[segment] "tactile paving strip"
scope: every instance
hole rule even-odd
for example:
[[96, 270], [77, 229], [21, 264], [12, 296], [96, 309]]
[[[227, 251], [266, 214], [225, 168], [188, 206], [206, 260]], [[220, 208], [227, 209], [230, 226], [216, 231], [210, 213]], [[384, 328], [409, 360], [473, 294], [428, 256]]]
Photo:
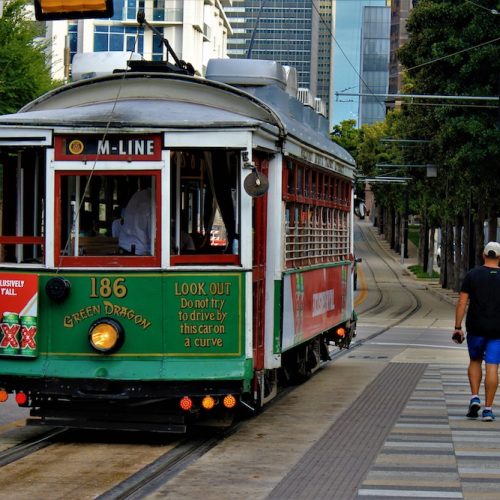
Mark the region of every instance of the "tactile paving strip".
[[[419, 380], [426, 368], [427, 364], [403, 363], [390, 363], [363, 392], [349, 408], [339, 417], [325, 434], [301, 459], [272, 491], [267, 498], [285, 500], [299, 499], [330, 500], [335, 499], [348, 500], [357, 496], [357, 490], [366, 475]], [[315, 424], [311, 419], [310, 426]]]

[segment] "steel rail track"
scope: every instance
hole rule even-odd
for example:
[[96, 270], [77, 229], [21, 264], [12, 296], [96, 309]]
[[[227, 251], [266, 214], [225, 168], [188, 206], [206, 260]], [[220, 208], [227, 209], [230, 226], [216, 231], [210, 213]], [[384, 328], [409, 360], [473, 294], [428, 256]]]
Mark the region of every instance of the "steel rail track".
[[0, 452], [0, 468], [25, 457], [39, 450], [51, 445], [56, 437], [60, 437], [68, 432], [68, 430], [64, 428], [57, 428], [46, 432], [34, 438], [22, 442]]
[[137, 500], [142, 499], [155, 491], [191, 464], [200, 458], [222, 441], [237, 431], [242, 422], [238, 422], [223, 430], [218, 430], [207, 435], [207, 428], [197, 429], [192, 435], [182, 439], [177, 446], [114, 487], [96, 497], [96, 500]]
[[[384, 258], [381, 254], [387, 255], [386, 251], [372, 234], [365, 231], [358, 224], [358, 234], [367, 245], [371, 248], [372, 252], [371, 256], [376, 256], [387, 268], [411, 298], [414, 305], [407, 313], [363, 339], [354, 341], [348, 349], [336, 351], [330, 354], [332, 361], [347, 354], [353, 350], [361, 346], [404, 322], [419, 311], [422, 307], [422, 303], [417, 294], [407, 287], [403, 282], [400, 275], [394, 268], [388, 260]], [[361, 314], [366, 315], [367, 313], [372, 312], [378, 308], [382, 302], [384, 294], [377, 281], [369, 263], [365, 259], [364, 263], [368, 269], [373, 279], [378, 295], [378, 299], [375, 304], [364, 310]]]

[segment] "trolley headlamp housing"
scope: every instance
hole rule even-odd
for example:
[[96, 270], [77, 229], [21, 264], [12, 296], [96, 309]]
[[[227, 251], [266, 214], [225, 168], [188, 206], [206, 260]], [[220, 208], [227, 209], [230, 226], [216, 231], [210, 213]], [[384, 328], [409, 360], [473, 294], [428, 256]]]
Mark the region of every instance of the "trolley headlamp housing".
[[124, 342], [124, 330], [121, 324], [117, 321], [111, 318], [101, 318], [93, 322], [88, 331], [89, 341], [92, 348], [97, 352], [103, 354], [111, 354], [120, 349]]

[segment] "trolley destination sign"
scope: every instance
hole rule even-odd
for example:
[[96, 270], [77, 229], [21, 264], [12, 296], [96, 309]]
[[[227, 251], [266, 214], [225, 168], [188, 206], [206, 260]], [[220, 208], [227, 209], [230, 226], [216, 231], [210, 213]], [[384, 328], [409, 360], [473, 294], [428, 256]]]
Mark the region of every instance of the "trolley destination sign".
[[157, 161], [161, 160], [161, 151], [162, 143], [160, 135], [116, 135], [112, 134], [107, 136], [99, 135], [60, 135], [55, 137], [55, 151], [54, 158], [58, 161], [80, 161], [95, 160], [128, 161]]

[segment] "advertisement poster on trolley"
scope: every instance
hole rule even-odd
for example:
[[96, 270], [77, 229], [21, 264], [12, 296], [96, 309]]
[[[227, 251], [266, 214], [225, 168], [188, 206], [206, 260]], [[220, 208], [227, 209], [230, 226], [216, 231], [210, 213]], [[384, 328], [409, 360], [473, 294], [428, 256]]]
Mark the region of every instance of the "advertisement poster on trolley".
[[0, 273], [0, 316], [1, 320], [0, 327], [0, 355], [9, 356], [16, 355], [33, 356], [37, 354], [36, 334], [37, 328], [38, 277], [34, 275], [11, 273]]
[[283, 305], [284, 309], [283, 322], [283, 349], [289, 348], [317, 334], [330, 328], [344, 320], [349, 318], [347, 288], [349, 266], [345, 265], [331, 267], [290, 274], [284, 276]]

